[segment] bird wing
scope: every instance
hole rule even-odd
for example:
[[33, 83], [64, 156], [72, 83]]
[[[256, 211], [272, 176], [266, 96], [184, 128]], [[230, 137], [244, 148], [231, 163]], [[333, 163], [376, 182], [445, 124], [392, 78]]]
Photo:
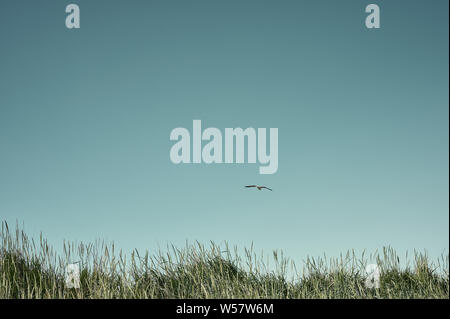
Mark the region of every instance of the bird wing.
[[271, 191], [273, 190], [265, 186], [261, 186], [261, 188], [263, 188]]
[[255, 185], [248, 185], [244, 187], [248, 188], [253, 187], [258, 187]]

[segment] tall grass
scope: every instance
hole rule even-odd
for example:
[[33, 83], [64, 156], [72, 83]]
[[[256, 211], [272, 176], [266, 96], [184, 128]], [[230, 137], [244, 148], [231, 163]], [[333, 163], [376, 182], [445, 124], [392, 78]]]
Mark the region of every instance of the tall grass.
[[[225, 244], [221, 246], [212, 243], [207, 247], [198, 243], [180, 249], [174, 246], [153, 255], [140, 255], [136, 250], [128, 257], [120, 251], [116, 252], [114, 245], [97, 241], [91, 244], [75, 244], [64, 243], [63, 253], [58, 256], [41, 235], [38, 242], [31, 240], [17, 226], [12, 232], [4, 221], [1, 228], [0, 259], [0, 298], [449, 298], [449, 257], [444, 255], [432, 263], [424, 253], [415, 252], [410, 264], [402, 268], [397, 254], [390, 248], [383, 248], [382, 252], [373, 255], [357, 257], [353, 251], [336, 258], [307, 258], [300, 269], [280, 252], [274, 252], [270, 261], [257, 255], [252, 247], [244, 250], [243, 254]], [[365, 288], [364, 269], [369, 260], [375, 260], [381, 270], [381, 288]], [[81, 272], [79, 289], [65, 287], [64, 272], [66, 264], [79, 260]], [[270, 262], [274, 262], [274, 267], [269, 267]]]

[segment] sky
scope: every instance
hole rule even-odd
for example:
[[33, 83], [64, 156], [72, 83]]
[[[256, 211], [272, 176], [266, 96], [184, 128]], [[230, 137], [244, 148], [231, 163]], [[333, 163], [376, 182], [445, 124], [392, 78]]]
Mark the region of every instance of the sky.
[[[63, 241], [112, 241], [125, 251], [148, 249], [150, 253], [169, 243], [182, 247], [186, 241], [228, 243], [242, 247], [253, 246], [268, 253], [278, 248], [299, 263], [308, 256], [336, 256], [350, 249], [374, 251], [388, 245], [400, 252], [426, 250], [432, 258], [448, 252], [449, 242], [449, 70], [448, 1], [264, 1], [249, 0], [131, 1], [39, 1], [5, 0], [0, 2], [0, 220], [22, 224], [29, 235], [43, 234], [56, 249], [61, 249]], [[191, 131], [194, 119], [201, 119], [203, 128], [278, 128], [278, 171], [271, 175], [259, 175], [258, 164], [173, 164], [170, 160], [170, 131], [179, 126]], [[365, 5], [376, 2], [381, 10], [381, 29], [365, 28]], [[80, 5], [81, 29], [67, 29], [65, 8], [70, 2]], [[273, 192], [243, 188], [249, 184], [266, 184]]]

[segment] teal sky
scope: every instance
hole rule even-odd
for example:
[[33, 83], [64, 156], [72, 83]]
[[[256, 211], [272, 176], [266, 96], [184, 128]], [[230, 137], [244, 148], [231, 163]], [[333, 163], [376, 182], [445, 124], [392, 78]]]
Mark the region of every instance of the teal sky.
[[[42, 233], [59, 249], [63, 240], [86, 242], [103, 238], [128, 251], [133, 248], [153, 250], [168, 243], [182, 246], [186, 240], [227, 242], [242, 247], [251, 245], [268, 252], [279, 248], [299, 262], [308, 255], [335, 256], [350, 249], [373, 251], [389, 244], [400, 252], [425, 249], [434, 257], [449, 249], [449, 100], [448, 1], [257, 1], [251, 0], [177, 1], [76, 1], [81, 10], [81, 30], [68, 30], [65, 26], [65, 7], [72, 1], [0, 1], [0, 220], [23, 223], [30, 234]], [[192, 130], [192, 120], [201, 119], [203, 127], [279, 128], [279, 169], [275, 175], [259, 175], [258, 164], [172, 164], [169, 157], [171, 129], [181, 126]], [[365, 29], [365, 8], [371, 2], [381, 7], [381, 29]], [[273, 193], [243, 189], [245, 184], [263, 184], [273, 188]]]

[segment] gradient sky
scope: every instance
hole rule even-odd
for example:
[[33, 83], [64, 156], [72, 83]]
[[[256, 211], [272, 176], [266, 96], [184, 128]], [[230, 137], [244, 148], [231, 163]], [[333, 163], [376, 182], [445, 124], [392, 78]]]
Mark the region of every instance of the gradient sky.
[[[0, 1], [0, 220], [23, 223], [29, 234], [43, 233], [56, 248], [61, 248], [63, 239], [71, 241], [107, 240], [128, 251], [133, 248], [153, 250], [170, 242], [180, 247], [188, 240], [227, 242], [241, 247], [251, 245], [268, 252], [279, 248], [299, 262], [308, 255], [335, 256], [350, 249], [373, 251], [389, 244], [399, 252], [426, 249], [432, 257], [449, 251], [449, 100], [448, 1], [258, 1], [254, 0], [124, 1], [76, 1], [81, 10], [81, 30], [65, 29], [65, 6], [73, 1]], [[178, 127], [192, 128], [193, 119], [201, 119], [203, 127], [277, 127], [279, 131], [279, 169], [275, 175], [259, 175], [257, 164], [173, 165], [169, 158], [171, 129]], [[365, 29], [365, 5], [376, 2], [381, 8], [381, 30]], [[243, 189], [244, 185], [257, 183], [274, 188], [273, 193]]]

